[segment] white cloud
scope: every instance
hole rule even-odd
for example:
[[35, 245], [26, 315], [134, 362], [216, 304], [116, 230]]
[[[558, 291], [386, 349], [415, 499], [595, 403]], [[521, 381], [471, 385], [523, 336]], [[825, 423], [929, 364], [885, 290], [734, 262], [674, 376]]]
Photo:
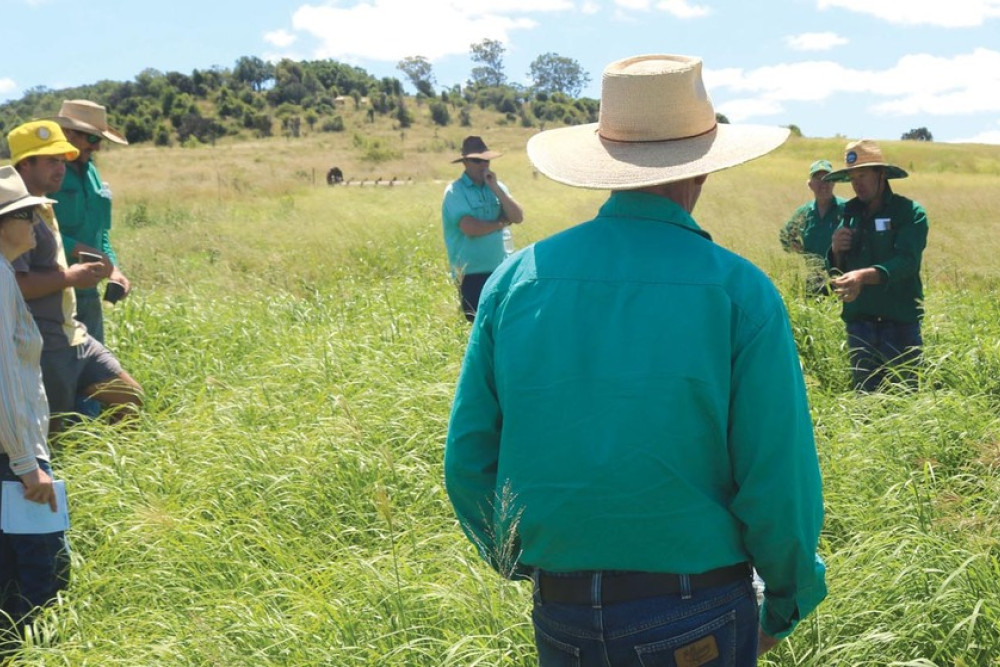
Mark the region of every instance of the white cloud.
[[966, 138], [960, 138], [949, 140], [948, 143], [969, 143], [992, 144], [1000, 145], [1000, 129], [996, 130], [988, 130]]
[[296, 36], [283, 29], [278, 29], [280, 30], [271, 31], [264, 34], [264, 41], [280, 48], [286, 48], [295, 42], [297, 38]]
[[598, 13], [600, 10], [600, 5], [597, 1], [587, 0], [581, 4], [580, 9], [581, 13], [588, 15], [592, 15]]
[[654, 4], [652, 0], [615, 0], [615, 5], [621, 15], [621, 10], [646, 12], [654, 9], [662, 11], [681, 19], [702, 17], [711, 13], [711, 9], [703, 5], [693, 5], [687, 0], [660, 0]]
[[847, 39], [833, 32], [820, 32], [816, 33], [804, 33], [785, 37], [785, 41], [789, 48], [799, 51], [826, 51], [838, 46], [844, 45], [848, 43]]
[[0, 78], [0, 95], [6, 95], [17, 89], [17, 85], [13, 79], [7, 78]]
[[853, 12], [871, 15], [894, 24], [907, 25], [932, 25], [949, 28], [972, 27], [980, 26], [991, 19], [1000, 18], [1000, 0], [817, 0], [818, 9], [838, 8]]
[[666, 12], [678, 18], [686, 19], [689, 18], [697, 18], [709, 15], [712, 9], [704, 5], [692, 5], [686, 0], [662, 0], [656, 4], [656, 8]]
[[[865, 70], [851, 69], [830, 61], [814, 61], [771, 66], [748, 70], [734, 68], [704, 71], [705, 84], [716, 98], [732, 93], [740, 109], [753, 109], [746, 99], [779, 104], [787, 102], [822, 102], [839, 96], [855, 95], [864, 100], [857, 108], [857, 112], [883, 116], [959, 116], [980, 113], [1000, 112], [1000, 52], [982, 48], [950, 58], [926, 55], [911, 55], [900, 59], [895, 66], [884, 70]], [[772, 108], [762, 103], [763, 110]], [[734, 102], [726, 102], [721, 109]]]
[[716, 111], [724, 114], [730, 122], [739, 123], [749, 119], [780, 114], [785, 110], [783, 105], [773, 100], [744, 98], [740, 99], [730, 100], [716, 106]]
[[532, 13], [573, 10], [573, 4], [567, 0], [497, 0], [490, 2], [483, 0], [425, 0], [419, 3], [408, 0], [369, 0], [365, 2], [354, 2], [349, 6], [310, 4], [302, 5], [292, 14], [293, 29], [316, 37], [320, 43], [312, 57], [351, 61], [362, 59], [386, 62], [395, 62], [409, 56], [420, 55], [433, 61], [448, 55], [468, 54], [470, 45], [488, 38], [509, 45], [513, 31], [534, 29], [539, 24], [527, 15]]

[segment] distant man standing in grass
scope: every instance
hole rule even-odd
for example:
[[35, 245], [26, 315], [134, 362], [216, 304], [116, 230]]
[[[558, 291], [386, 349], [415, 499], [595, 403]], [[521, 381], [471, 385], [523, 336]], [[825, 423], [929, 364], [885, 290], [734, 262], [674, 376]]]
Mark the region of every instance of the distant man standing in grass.
[[[52, 480], [47, 436], [49, 413], [40, 367], [42, 338], [21, 295], [11, 263], [37, 244], [34, 229], [35, 206], [52, 203], [50, 199], [30, 195], [19, 175], [11, 166], [2, 166], [0, 170], [0, 325], [0, 481], [21, 483], [25, 500], [48, 506], [53, 512], [59, 508]], [[0, 531], [0, 663], [9, 648], [20, 642], [16, 631], [29, 621], [33, 610], [50, 602], [68, 582], [69, 562], [64, 533], [23, 534]], [[0, 515], [13, 510], [0, 505]]]
[[845, 152], [845, 167], [826, 176], [825, 180], [832, 182], [850, 181], [856, 195], [845, 206], [842, 225], [833, 233], [828, 261], [829, 268], [841, 274], [832, 281], [833, 290], [843, 302], [842, 317], [846, 326], [854, 388], [867, 392], [877, 391], [885, 382], [900, 380], [911, 385], [916, 382], [916, 368], [920, 361], [922, 348], [921, 321], [923, 314], [923, 293], [920, 269], [928, 232], [928, 221], [925, 211], [919, 203], [894, 193], [887, 180], [907, 178], [907, 172], [887, 162], [875, 141], [861, 140], [847, 144]]
[[825, 176], [833, 171], [831, 163], [826, 160], [817, 160], [810, 166], [807, 187], [813, 192], [814, 201], [800, 206], [782, 228], [778, 238], [784, 250], [803, 254], [810, 272], [807, 278], [807, 291], [812, 294], [829, 294], [828, 274], [825, 267], [826, 256], [830, 248], [833, 233], [840, 224], [844, 205], [846, 200], [833, 194], [834, 182], [823, 180]]
[[[112, 197], [110, 188], [102, 179], [93, 158], [105, 140], [124, 145], [128, 143], [124, 136], [109, 126], [105, 107], [87, 100], [68, 100], [63, 102], [59, 113], [54, 119], [63, 129], [67, 139], [79, 152], [78, 158], [68, 162], [61, 188], [50, 196], [58, 202], [53, 206], [59, 222], [64, 248], [70, 264], [80, 261], [80, 252], [98, 253], [106, 257], [111, 266], [109, 280], [122, 286], [126, 296], [132, 285], [119, 267], [117, 257], [111, 245], [110, 232], [112, 224]], [[86, 327], [91, 336], [101, 343], [105, 343], [103, 312], [98, 287], [76, 288], [77, 317]]]
[[523, 221], [523, 209], [511, 196], [507, 188], [490, 168], [490, 162], [503, 154], [490, 150], [480, 136], [469, 136], [463, 141], [460, 158], [452, 162], [464, 164], [464, 171], [461, 177], [450, 184], [445, 191], [442, 206], [443, 233], [452, 275], [458, 284], [462, 308], [468, 322], [474, 321], [483, 285], [487, 279], [508, 254], [504, 241], [505, 228]]
[[[709, 174], [764, 155], [782, 144], [789, 133], [783, 128], [718, 123], [702, 80], [700, 58], [652, 54], [614, 62], [604, 70], [599, 123], [544, 131], [527, 142], [528, 159], [547, 177], [570, 186], [613, 191], [596, 218], [538, 242], [506, 261], [487, 282], [470, 336], [451, 412], [444, 461], [446, 488], [462, 526], [485, 559], [504, 576], [533, 578], [535, 638], [541, 666], [638, 667], [651, 664], [748, 666], [796, 627], [825, 597], [824, 565], [816, 552], [823, 515], [821, 482], [805, 385], [782, 297], [761, 270], [715, 243], [691, 216]], [[750, 577], [754, 566], [767, 584], [759, 613]]]
[[[92, 337], [75, 316], [76, 302], [74, 288], [94, 287], [112, 272], [108, 260], [77, 263], [68, 267], [62, 244], [58, 222], [50, 204], [36, 206], [36, 247], [13, 262], [18, 284], [44, 340], [41, 362], [44, 382], [51, 413], [50, 432], [60, 432], [65, 426], [65, 415], [74, 411], [77, 396], [90, 398], [106, 406], [119, 407], [111, 416], [116, 420], [141, 406], [142, 389], [104, 345]], [[57, 190], [62, 182], [67, 161], [77, 158], [78, 150], [67, 141], [59, 125], [45, 120], [26, 123], [13, 129], [7, 136], [12, 161], [31, 195], [41, 197]]]

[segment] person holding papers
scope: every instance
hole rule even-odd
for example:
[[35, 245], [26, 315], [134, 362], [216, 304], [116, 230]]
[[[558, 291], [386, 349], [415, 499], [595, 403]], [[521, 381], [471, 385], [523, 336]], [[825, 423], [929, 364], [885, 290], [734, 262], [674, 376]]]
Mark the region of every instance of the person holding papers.
[[0, 302], [0, 476], [6, 488], [0, 499], [0, 612], [0, 662], [5, 648], [11, 646], [21, 628], [30, 621], [33, 611], [49, 602], [68, 584], [69, 560], [63, 531], [49, 532], [50, 527], [40, 528], [38, 533], [24, 533], [25, 516], [37, 513], [37, 505], [49, 507], [43, 517], [65, 515], [66, 507], [59, 504], [49, 462], [50, 456], [46, 442], [49, 422], [49, 410], [42, 380], [40, 362], [42, 338], [22, 297], [11, 262], [35, 246], [36, 206], [53, 200], [30, 195], [14, 167], [4, 166], [0, 168]]

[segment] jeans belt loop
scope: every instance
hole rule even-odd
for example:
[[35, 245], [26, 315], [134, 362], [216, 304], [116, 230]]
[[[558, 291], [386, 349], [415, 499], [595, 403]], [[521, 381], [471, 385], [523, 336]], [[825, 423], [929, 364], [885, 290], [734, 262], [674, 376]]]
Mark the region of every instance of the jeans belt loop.
[[600, 570], [594, 573], [591, 582], [591, 593], [592, 607], [595, 609], [601, 609], [603, 602], [602, 586], [603, 574]]
[[690, 575], [686, 574], [683, 574], [679, 576], [681, 597], [684, 601], [692, 598], [692, 591]]

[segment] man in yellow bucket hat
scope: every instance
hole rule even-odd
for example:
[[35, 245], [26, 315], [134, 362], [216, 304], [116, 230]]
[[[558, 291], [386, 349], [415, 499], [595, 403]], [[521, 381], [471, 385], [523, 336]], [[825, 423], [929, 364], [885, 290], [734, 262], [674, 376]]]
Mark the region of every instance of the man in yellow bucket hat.
[[[76, 319], [76, 301], [74, 289], [94, 287], [111, 273], [111, 265], [107, 260], [89, 261], [68, 265], [63, 249], [58, 222], [51, 205], [43, 204], [35, 208], [37, 246], [13, 261], [17, 281], [44, 341], [41, 363], [44, 383], [52, 415], [49, 431], [58, 432], [64, 428], [66, 414], [74, 412], [78, 397], [90, 398], [104, 405], [120, 408], [110, 415], [116, 420], [141, 406], [142, 389], [101, 342], [90, 336], [85, 326]], [[75, 159], [80, 151], [67, 141], [59, 125], [52, 121], [42, 120], [26, 123], [14, 128], [7, 136], [12, 162], [32, 196], [44, 196], [59, 189], [66, 169], [66, 161]]]

